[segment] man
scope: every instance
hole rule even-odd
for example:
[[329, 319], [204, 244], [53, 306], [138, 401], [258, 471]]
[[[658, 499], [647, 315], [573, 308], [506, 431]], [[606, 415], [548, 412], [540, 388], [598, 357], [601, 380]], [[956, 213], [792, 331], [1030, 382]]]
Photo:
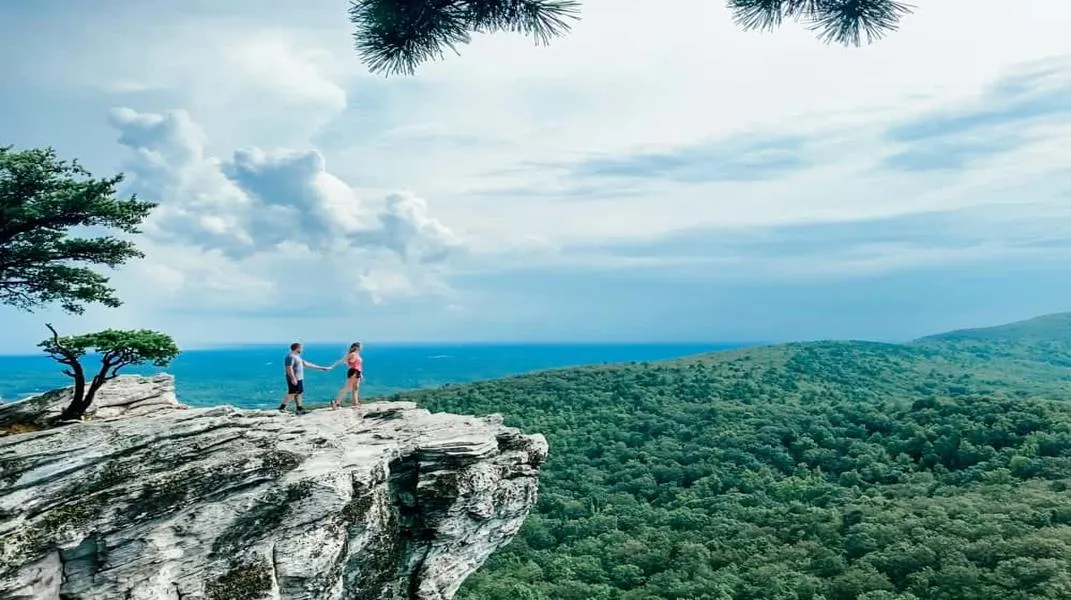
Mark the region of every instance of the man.
[[329, 371], [329, 367], [316, 365], [304, 360], [301, 356], [303, 349], [302, 344], [294, 342], [290, 346], [290, 352], [284, 360], [284, 368], [287, 384], [287, 391], [278, 410], [282, 412], [286, 412], [286, 407], [291, 399], [295, 400], [296, 414], [301, 415], [307, 413], [302, 405], [304, 368], [307, 367], [324, 371]]

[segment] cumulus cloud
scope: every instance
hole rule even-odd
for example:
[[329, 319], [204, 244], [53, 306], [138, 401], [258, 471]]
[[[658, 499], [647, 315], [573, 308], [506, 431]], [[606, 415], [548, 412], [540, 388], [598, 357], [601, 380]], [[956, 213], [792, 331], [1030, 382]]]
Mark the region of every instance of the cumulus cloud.
[[262, 246], [273, 247], [284, 241], [292, 241], [320, 251], [326, 251], [344, 242], [350, 234], [368, 229], [363, 213], [367, 211], [352, 189], [344, 182], [327, 172], [324, 157], [317, 150], [301, 151], [285, 150], [267, 151], [257, 148], [247, 148], [236, 151], [231, 159], [220, 164], [221, 171], [231, 183], [253, 200], [253, 210], [248, 216], [249, 226], [259, 232], [254, 240]]
[[228, 181], [215, 160], [205, 155], [206, 135], [185, 111], [177, 110], [160, 114], [140, 113], [128, 108], [119, 108], [111, 112], [109, 122], [119, 133], [118, 142], [133, 152], [127, 169], [133, 176], [131, 186], [144, 197], [159, 202], [159, 206], [146, 224], [146, 233], [161, 241], [189, 243], [208, 248], [218, 248], [237, 253], [254, 244], [242, 221], [242, 216], [251, 213], [253, 202], [242, 190]]
[[[146, 225], [146, 234], [157, 248], [183, 248], [183, 253], [166, 264], [153, 260], [146, 274], [168, 290], [195, 284], [222, 294], [230, 294], [228, 282], [241, 282], [241, 287], [267, 297], [294, 290], [280, 290], [277, 281], [282, 276], [291, 287], [301, 278], [307, 290], [320, 290], [327, 286], [343, 291], [363, 293], [378, 302], [393, 296], [443, 290], [441, 285], [431, 283], [442, 273], [445, 261], [464, 247], [459, 236], [430, 213], [426, 201], [408, 192], [395, 193], [381, 199], [364, 199], [346, 182], [328, 172], [324, 156], [316, 150], [241, 148], [222, 160], [209, 154], [207, 134], [184, 110], [146, 114], [126, 107], [112, 110], [109, 123], [119, 132], [118, 142], [132, 152], [126, 170], [133, 175], [130, 187], [144, 197], [160, 203]], [[294, 271], [312, 272], [311, 276], [294, 278]]]
[[375, 239], [377, 236], [382, 244], [408, 259], [424, 262], [435, 262], [443, 260], [455, 249], [460, 246], [460, 242], [455, 234], [438, 220], [430, 216], [427, 204], [424, 200], [409, 192], [393, 193], [387, 197], [385, 209], [379, 216], [380, 229], [367, 239]]
[[112, 111], [111, 124], [120, 132], [119, 142], [133, 152], [134, 159], [129, 166], [136, 178], [135, 186], [152, 196], [160, 196], [161, 209], [154, 217], [152, 224], [156, 233], [239, 256], [278, 247], [283, 241], [300, 244], [314, 250], [325, 251], [351, 245], [390, 250], [406, 260], [441, 261], [461, 244], [455, 233], [428, 213], [427, 202], [407, 192], [388, 195], [376, 212], [348, 184], [326, 171], [326, 163], [319, 151], [267, 150], [254, 147], [236, 150], [230, 159], [222, 161], [205, 154], [206, 136], [185, 111], [177, 110], [161, 114], [139, 113], [126, 107]]

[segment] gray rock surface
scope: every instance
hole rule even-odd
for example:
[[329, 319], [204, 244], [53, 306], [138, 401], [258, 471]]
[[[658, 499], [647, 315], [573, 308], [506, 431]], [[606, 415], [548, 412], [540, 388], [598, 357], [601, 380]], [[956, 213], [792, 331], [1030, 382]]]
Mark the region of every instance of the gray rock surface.
[[500, 419], [430, 413], [410, 403], [372, 403], [362, 409], [318, 410], [304, 416], [221, 407], [206, 409], [182, 408], [174, 399], [173, 379], [119, 377], [92, 421], [48, 430], [0, 437], [0, 599], [130, 600], [385, 599], [446, 600], [496, 550], [512, 538], [536, 501], [538, 469], [548, 455], [545, 439], [502, 426]]
[[[143, 415], [163, 409], [175, 409], [184, 408], [176, 399], [174, 376], [165, 374], [148, 377], [124, 375], [108, 382], [99, 390], [87, 412], [87, 417], [105, 419]], [[0, 428], [9, 427], [14, 424], [44, 426], [57, 417], [69, 403], [73, 394], [72, 388], [68, 387], [47, 392], [19, 402], [0, 405]]]

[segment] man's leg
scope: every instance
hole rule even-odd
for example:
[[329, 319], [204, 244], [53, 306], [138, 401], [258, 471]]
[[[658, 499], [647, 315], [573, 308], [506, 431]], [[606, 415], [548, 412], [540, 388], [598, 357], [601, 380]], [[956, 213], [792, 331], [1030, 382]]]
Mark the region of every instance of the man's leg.
[[301, 382], [294, 383], [287, 376], [285, 380], [287, 390], [283, 400], [279, 407], [279, 411], [285, 412], [287, 404], [299, 393], [304, 390], [299, 389], [299, 385]]
[[297, 414], [302, 414], [306, 412], [302, 405], [303, 387], [303, 380], [299, 380], [296, 385], [296, 392], [294, 396]]

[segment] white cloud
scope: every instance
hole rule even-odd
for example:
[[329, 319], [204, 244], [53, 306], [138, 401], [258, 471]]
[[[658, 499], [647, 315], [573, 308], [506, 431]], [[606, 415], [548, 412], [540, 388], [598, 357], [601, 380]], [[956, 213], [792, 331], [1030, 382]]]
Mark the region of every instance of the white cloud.
[[407, 278], [396, 273], [390, 272], [377, 272], [367, 271], [359, 276], [357, 287], [370, 295], [375, 303], [381, 303], [386, 295], [409, 295], [413, 293], [414, 289], [412, 282]]
[[[211, 131], [217, 156], [242, 146], [313, 147], [331, 160], [336, 176], [374, 188], [417, 190], [438, 200], [437, 214], [467, 234], [474, 247], [495, 249], [529, 236], [566, 244], [596, 236], [614, 239], [706, 223], [712, 226], [870, 216], [916, 210], [908, 201], [858, 196], [874, 188], [900, 190], [900, 196], [920, 197], [942, 182], [916, 177], [898, 180], [861, 176], [859, 169], [889, 150], [875, 135], [882, 124], [923, 109], [971, 104], [985, 86], [1020, 63], [1066, 52], [1065, 34], [1071, 11], [1044, 0], [1025, 0], [1011, 9], [1003, 0], [951, 0], [922, 7], [904, 21], [902, 29], [872, 47], [850, 48], [824, 45], [792, 23], [774, 34], [739, 31], [722, 5], [704, 0], [689, 0], [672, 11], [655, 11], [642, 0], [587, 0], [575, 31], [544, 49], [515, 34], [480, 36], [458, 56], [422, 66], [415, 79], [362, 76], [343, 9], [328, 1], [307, 3], [300, 12], [283, 1], [165, 8], [157, 3], [122, 13], [130, 35], [90, 48], [79, 18], [55, 25], [71, 52], [103, 67], [80, 69], [75, 81], [140, 82], [155, 90], [168, 90]], [[569, 178], [518, 165], [568, 160], [596, 153], [610, 155], [708, 142], [731, 134], [770, 132], [815, 134], [828, 138], [825, 146], [807, 150], [824, 168], [784, 183], [722, 185], [667, 183], [638, 187], [628, 199], [592, 188], [585, 199], [485, 193], [498, 187], [544, 188]], [[955, 198], [938, 207], [952, 207], [969, 201]], [[488, 174], [511, 170], [509, 179]]]
[[327, 171], [325, 159], [318, 151], [239, 149], [227, 161], [206, 155], [206, 133], [182, 109], [157, 115], [123, 108], [112, 111], [111, 124], [120, 132], [119, 141], [133, 153], [126, 169], [132, 174], [131, 190], [160, 203], [144, 227], [151, 246], [149, 259], [137, 268], [168, 292], [234, 306], [269, 306], [283, 299], [311, 299], [331, 289], [364, 290], [379, 303], [390, 296], [442, 291], [436, 279], [442, 272], [437, 266], [462, 244], [449, 228], [429, 214], [425, 201], [409, 193], [392, 194], [379, 201], [361, 198], [353, 188]]
[[435, 262], [446, 258], [451, 251], [461, 246], [461, 242], [457, 236], [437, 219], [430, 216], [426, 202], [410, 192], [392, 194], [387, 197], [385, 210], [379, 217], [382, 228], [382, 243], [402, 256], [424, 262]]
[[255, 98], [271, 98], [273, 102], [283, 103], [293, 109], [320, 109], [337, 113], [347, 107], [346, 91], [329, 74], [332, 56], [323, 49], [302, 47], [297, 41], [278, 30], [258, 33], [244, 39], [234, 40], [224, 46], [223, 69], [237, 76], [227, 80], [211, 80], [211, 84], [223, 84], [222, 88], [213, 86], [214, 95], [222, 104], [243, 103], [256, 108]]

